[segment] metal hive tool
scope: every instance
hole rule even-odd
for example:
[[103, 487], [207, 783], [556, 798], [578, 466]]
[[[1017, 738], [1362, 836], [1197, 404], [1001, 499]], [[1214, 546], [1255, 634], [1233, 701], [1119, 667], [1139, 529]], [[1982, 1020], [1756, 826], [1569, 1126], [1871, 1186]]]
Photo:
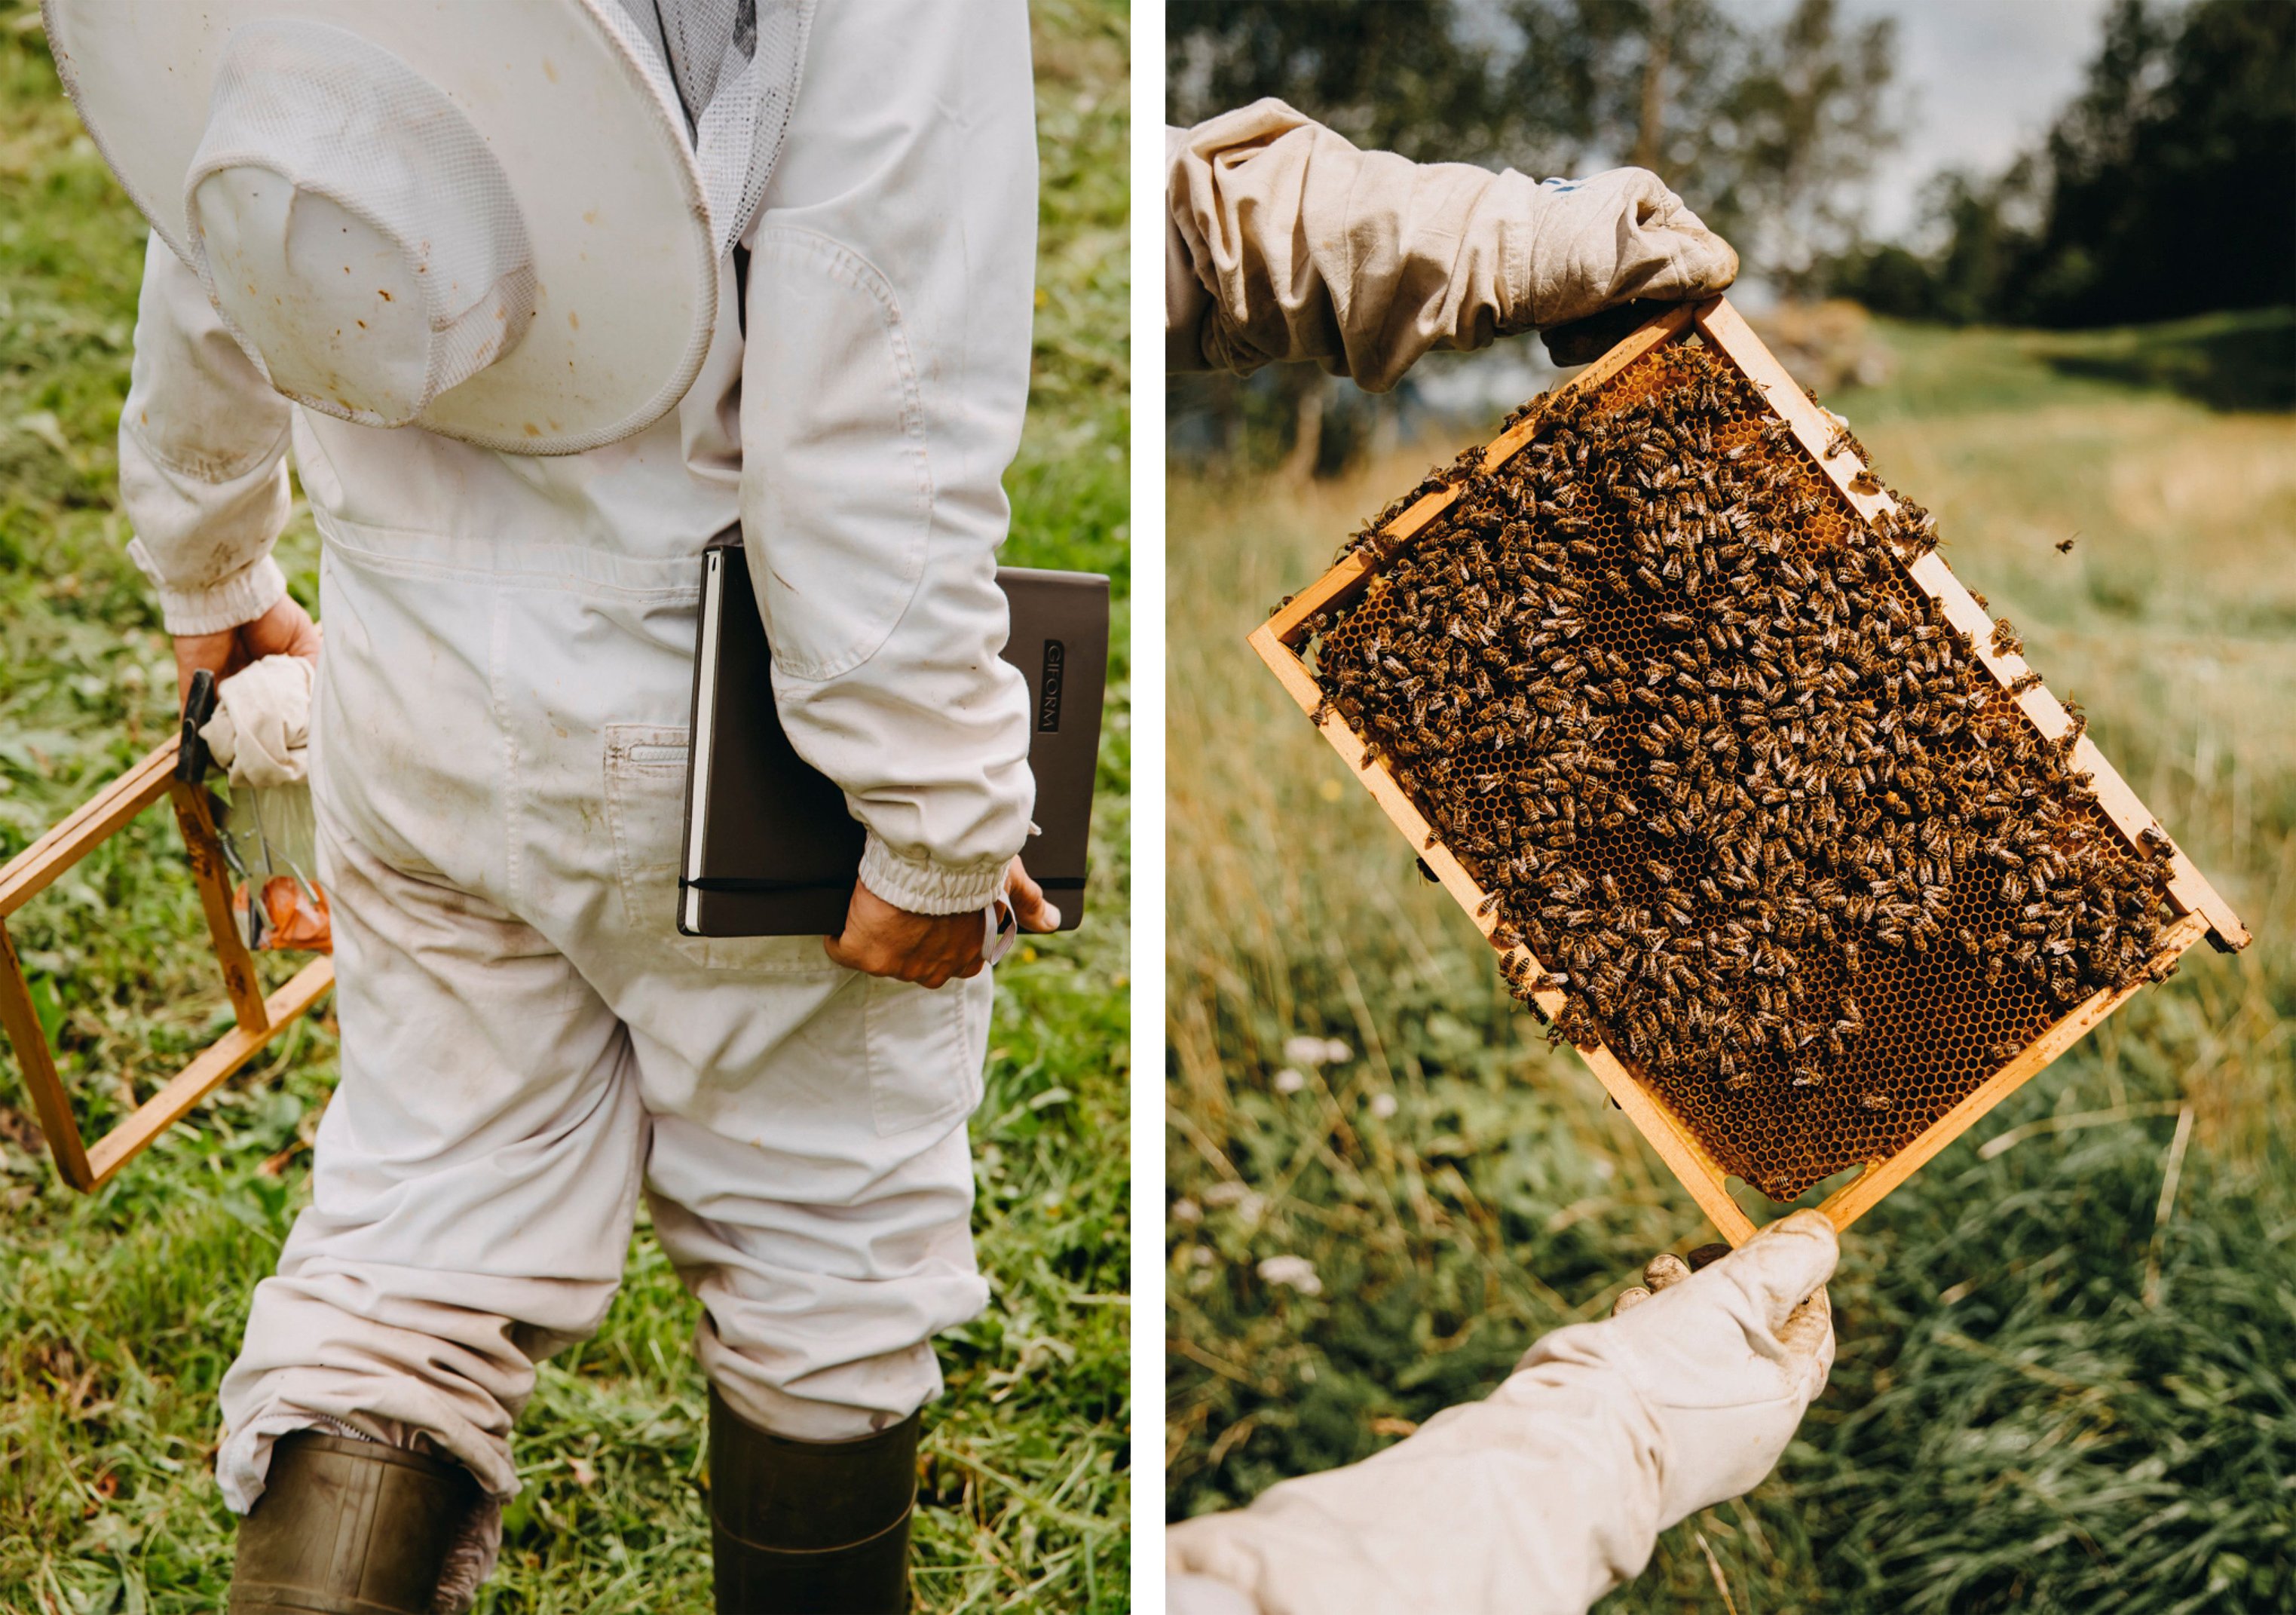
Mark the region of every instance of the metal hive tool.
[[[2017, 654], [2015, 646], [1931, 550], [1896, 541], [1898, 507], [1860, 462], [1853, 441], [1788, 375], [1726, 301], [1718, 299], [1655, 317], [1462, 466], [1496, 473], [1535, 441], [1543, 420], [1574, 394], [1607, 411], [1685, 383], [1696, 366], [1667, 350], [1693, 338], [1733, 373], [1713, 447], [1771, 458], [1797, 492], [1787, 544], [1808, 551], [1859, 541], [1882, 558], [1880, 588], [1910, 613], [1955, 630], [1959, 656], [1979, 660], [1997, 685], [1990, 723], [2026, 722], [2045, 740], [2074, 732], [2068, 765], [2087, 774], [2095, 800], [2070, 812], [2054, 832], [2092, 869], [2116, 863], [2159, 878], [2165, 916], [2141, 969], [2072, 1002], [2059, 1001], [2025, 976], [1992, 972], [1952, 948], [1869, 952], [1853, 983], [1865, 1023], [1822, 1084], [1796, 1085], [1780, 1057], [1759, 1059], [1732, 1084], [1649, 1066], [1610, 1025], [1573, 1037], [1597, 1076], [1727, 1238], [1740, 1243], [1755, 1227], [1726, 1186], [1734, 1175], [1782, 1202], [1852, 1166], [1864, 1169], [1824, 1206], [1844, 1228], [1884, 1195], [2204, 935], [2226, 951], [2249, 940], [2238, 920]], [[1402, 561], [1420, 550], [1432, 558], [1454, 531], [1442, 519], [1463, 492], [1455, 479], [1408, 504], [1253, 634], [1252, 644], [1494, 944], [1512, 980], [1542, 979], [1552, 960], [1537, 960], [1476, 874], [1477, 807], [1424, 800], [1414, 765], [1357, 730], [1317, 676], [1381, 634], [1398, 609], [1390, 575], [1413, 574], [1412, 589], [1439, 587]], [[1613, 886], [1627, 902], [1652, 900], [1648, 860], [1666, 853], [1637, 816], [1596, 824], [1574, 825], [1573, 868]], [[1654, 600], [1621, 588], [1587, 614], [1583, 641], [1604, 655], [1645, 658], [1682, 639], [1681, 616], [1661, 629]], [[1943, 931], [1997, 929], [2005, 903], [1995, 887], [1967, 878], [1953, 885], [1940, 916]], [[1617, 557], [1617, 514], [1593, 509], [1580, 526], [1589, 563]], [[1831, 954], [1805, 963], [1814, 993], [1844, 992], [1850, 984]], [[1550, 1016], [1564, 1010], [1565, 994], [1541, 984], [1533, 999]], [[1495, 753], [1475, 762], [1489, 781], [1515, 765]], [[1436, 826], [1448, 818], [1464, 845], [1455, 850]]]

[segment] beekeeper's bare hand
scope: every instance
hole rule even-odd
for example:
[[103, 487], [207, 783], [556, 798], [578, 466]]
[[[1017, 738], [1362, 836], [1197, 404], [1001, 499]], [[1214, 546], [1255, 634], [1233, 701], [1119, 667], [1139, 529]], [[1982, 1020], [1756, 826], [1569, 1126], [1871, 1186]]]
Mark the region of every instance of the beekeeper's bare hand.
[[1058, 908], [1046, 900], [1039, 885], [1028, 874], [1021, 859], [1015, 856], [1007, 871], [1004, 896], [1021, 930], [1036, 933], [1047, 933], [1056, 930], [1062, 918]]
[[1824, 1388], [1835, 1355], [1830, 1306], [1824, 1286], [1839, 1256], [1835, 1229], [1821, 1213], [1805, 1209], [1768, 1226], [1741, 1248], [1693, 1273], [1679, 1257], [1662, 1254], [1644, 1269], [1645, 1287], [1627, 1290], [1609, 1321], [1561, 1329], [1539, 1339], [1517, 1366], [1521, 1376], [1551, 1364], [1608, 1368], [1625, 1379], [1654, 1421], [1661, 1443], [1661, 1528], [1754, 1487], [1775, 1467], [1809, 1404]]
[[[969, 978], [983, 968], [986, 929], [979, 910], [945, 916], [927, 916], [899, 910], [857, 881], [842, 932], [824, 938], [824, 947], [833, 962], [859, 972], [937, 988], [951, 979]], [[1006, 873], [1005, 897], [1022, 929], [1050, 932], [1061, 918], [1015, 857]]]
[[841, 932], [824, 938], [825, 952], [837, 965], [865, 974], [938, 988], [952, 978], [967, 978], [982, 967], [983, 921], [978, 910], [935, 917], [898, 909], [857, 881]]
[[230, 630], [212, 633], [175, 636], [174, 649], [178, 672], [179, 710], [194, 674], [203, 668], [212, 672], [218, 682], [266, 655], [285, 654], [316, 660], [321, 650], [321, 630], [307, 611], [290, 596], [284, 595], [258, 619]]

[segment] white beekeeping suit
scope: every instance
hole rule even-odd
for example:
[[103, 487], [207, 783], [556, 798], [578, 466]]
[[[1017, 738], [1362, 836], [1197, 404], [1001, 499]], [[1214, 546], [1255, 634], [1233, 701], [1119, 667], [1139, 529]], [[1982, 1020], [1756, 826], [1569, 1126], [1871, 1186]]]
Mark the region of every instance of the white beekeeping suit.
[[[859, 1443], [900, 1427], [940, 1386], [931, 1339], [986, 1304], [972, 1251], [966, 1117], [978, 1099], [992, 990], [986, 972], [935, 990], [839, 968], [813, 937], [704, 942], [673, 929], [699, 563], [706, 540], [739, 519], [775, 652], [775, 697], [796, 749], [840, 786], [867, 832], [863, 882], [894, 907], [928, 916], [977, 910], [996, 897], [1030, 820], [1026, 687], [997, 655], [1007, 621], [993, 573], [1029, 378], [1037, 189], [1028, 28], [1022, 0], [951, 6], [934, 0], [533, 0], [447, 12], [472, 63], [398, 42], [478, 117], [512, 106], [476, 148], [446, 152], [480, 241], [452, 265], [472, 315], [431, 325], [410, 367], [358, 358], [425, 284], [382, 279], [358, 308], [255, 296], [331, 252], [330, 162], [385, 200], [345, 206], [347, 242], [388, 209], [444, 205], [373, 153], [430, 88], [335, 29], [397, 28], [390, 12], [279, 0], [291, 19], [210, 39], [191, 9], [145, 0], [53, 0], [59, 64], [105, 152], [153, 221], [120, 443], [122, 500], [172, 633], [213, 632], [261, 615], [284, 591], [270, 548], [288, 516], [290, 454], [324, 540], [313, 778], [339, 975], [342, 1079], [317, 1135], [313, 1188], [224, 1384], [219, 1481], [235, 1511], [262, 1497], [275, 1440], [314, 1429], [446, 1455], [497, 1502], [519, 1489], [508, 1438], [544, 1355], [594, 1330], [616, 1290], [641, 1189], [665, 1249], [705, 1306], [697, 1347], [724, 1409], [778, 1440]], [[152, 122], [208, 118], [196, 229], [159, 181], [139, 186], [137, 95], [102, 96], [111, 63], [71, 37], [126, 38], [135, 28], [226, 56], [212, 104], [142, 88]], [[561, 218], [516, 200], [518, 143], [537, 144], [545, 186], [626, 184], [620, 150], [577, 156], [627, 93], [694, 143], [690, 185]], [[293, 141], [293, 84], [378, 100], [384, 138]], [[265, 213], [268, 171], [242, 148], [284, 140], [299, 174], [290, 218]], [[518, 97], [591, 96], [547, 132], [518, 122]], [[344, 276], [400, 274], [398, 259], [344, 250]], [[666, 340], [593, 341], [652, 321]]]
[[[1184, 1521], [1167, 1532], [1168, 1615], [1575, 1615], [1642, 1570], [1662, 1528], [1755, 1485], [1773, 1466], [1829, 1372], [1834, 1346], [1824, 1283], [1835, 1265], [1835, 1231], [1819, 1213], [1802, 1212], [1695, 1275], [1675, 1257], [1656, 1258], [1610, 1320], [1558, 1330], [1539, 1340], [1489, 1397], [1442, 1411], [1407, 1438], [1362, 1463], [1275, 1484], [1244, 1508]], [[1637, 169], [1538, 185], [1521, 175], [1365, 152], [1272, 99], [1167, 135], [1167, 358], [1169, 369], [1250, 371], [1272, 361], [1313, 360], [1370, 390], [1386, 390], [1431, 349], [1477, 349], [1501, 336], [1570, 325], [1633, 300], [1710, 296], [1735, 276], [1736, 255], [1652, 175]]]

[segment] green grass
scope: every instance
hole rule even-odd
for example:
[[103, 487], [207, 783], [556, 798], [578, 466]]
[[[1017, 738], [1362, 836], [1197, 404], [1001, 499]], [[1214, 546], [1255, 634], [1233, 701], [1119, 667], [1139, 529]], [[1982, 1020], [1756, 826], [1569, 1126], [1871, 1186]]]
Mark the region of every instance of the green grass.
[[[987, 1315], [942, 1343], [949, 1391], [928, 1425], [918, 1592], [924, 1611], [1117, 1611], [1126, 1606], [1128, 1464], [1125, 997], [1128, 754], [1121, 594], [1128, 545], [1125, 327], [1127, 11], [1121, 0], [1047, 0], [1035, 8], [1044, 196], [1036, 389], [1014, 492], [1013, 562], [1113, 572], [1120, 597], [1089, 926], [1002, 968], [985, 1103], [975, 1119], [979, 1250], [995, 1297]], [[306, 1194], [307, 1140], [336, 1072], [333, 1026], [322, 1015], [300, 1025], [100, 1195], [84, 1199], [57, 1185], [9, 1059], [0, 1071], [0, 1611], [68, 1615], [213, 1610], [228, 1574], [232, 1525], [210, 1475], [217, 1381], [236, 1348], [248, 1300]], [[13, 853], [164, 734], [174, 696], [169, 652], [114, 504], [112, 441], [127, 378], [143, 232], [58, 90], [31, 6], [0, 4], [0, 859]], [[504, 1555], [482, 1611], [652, 1612], [709, 1608], [701, 1446], [704, 1388], [688, 1345], [696, 1310], [642, 1228], [623, 1290], [598, 1337], [548, 1364], [516, 1439], [526, 1490], [509, 1513]], [[11, 927], [57, 1024], [66, 1072], [91, 1137], [226, 1025], [174, 832], [157, 811], [46, 893]], [[300, 513], [281, 548], [298, 593], [313, 599], [317, 541]]]
[[[2085, 702], [2098, 742], [2249, 921], [2259, 940], [2237, 959], [2201, 950], [1951, 1148], [1851, 1232], [1833, 1291], [1841, 1348], [1833, 1383], [1770, 1480], [1665, 1535], [1650, 1570], [1604, 1611], [2153, 1612], [2296, 1609], [2296, 1398], [2287, 1366], [2296, 1328], [2296, 420], [2213, 410], [2129, 357], [2191, 348], [2178, 331], [2074, 336], [1885, 327], [1901, 363], [1887, 388], [1834, 397], [1892, 482], [1937, 510], [1955, 569], [2016, 622], [2051, 688]], [[1334, 484], [1170, 478], [1171, 712], [1168, 1504], [1176, 1518], [1242, 1501], [1284, 1475], [1364, 1457], [1447, 1403], [1488, 1391], [1537, 1333], [1601, 1313], [1648, 1254], [1710, 1238], [1693, 1206], [1570, 1052], [1552, 1052], [1498, 987], [1486, 947], [1241, 641], [1265, 608], [1320, 572], [1341, 538], [1456, 445], [1429, 443]], [[1274, 1085], [1288, 1036], [1338, 1037], [1351, 1051], [1286, 1095]], [[1316, 1264], [1320, 1297], [1264, 1284], [1254, 1266], [1282, 1252]]]

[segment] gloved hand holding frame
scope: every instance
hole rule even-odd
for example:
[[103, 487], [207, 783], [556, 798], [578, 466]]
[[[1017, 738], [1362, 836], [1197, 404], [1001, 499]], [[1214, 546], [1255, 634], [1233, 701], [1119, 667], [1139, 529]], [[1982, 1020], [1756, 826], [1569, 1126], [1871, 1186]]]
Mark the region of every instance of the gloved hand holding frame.
[[[52, 1155], [65, 1182], [81, 1191], [94, 1191], [302, 1015], [333, 983], [332, 960], [317, 957], [267, 997], [262, 993], [251, 957], [234, 919], [231, 885], [208, 791], [179, 771], [180, 738], [170, 738], [0, 869], [0, 1025], [12, 1045]], [[85, 1144], [6, 927], [7, 919], [164, 795], [171, 801], [237, 1024], [93, 1146]]]

